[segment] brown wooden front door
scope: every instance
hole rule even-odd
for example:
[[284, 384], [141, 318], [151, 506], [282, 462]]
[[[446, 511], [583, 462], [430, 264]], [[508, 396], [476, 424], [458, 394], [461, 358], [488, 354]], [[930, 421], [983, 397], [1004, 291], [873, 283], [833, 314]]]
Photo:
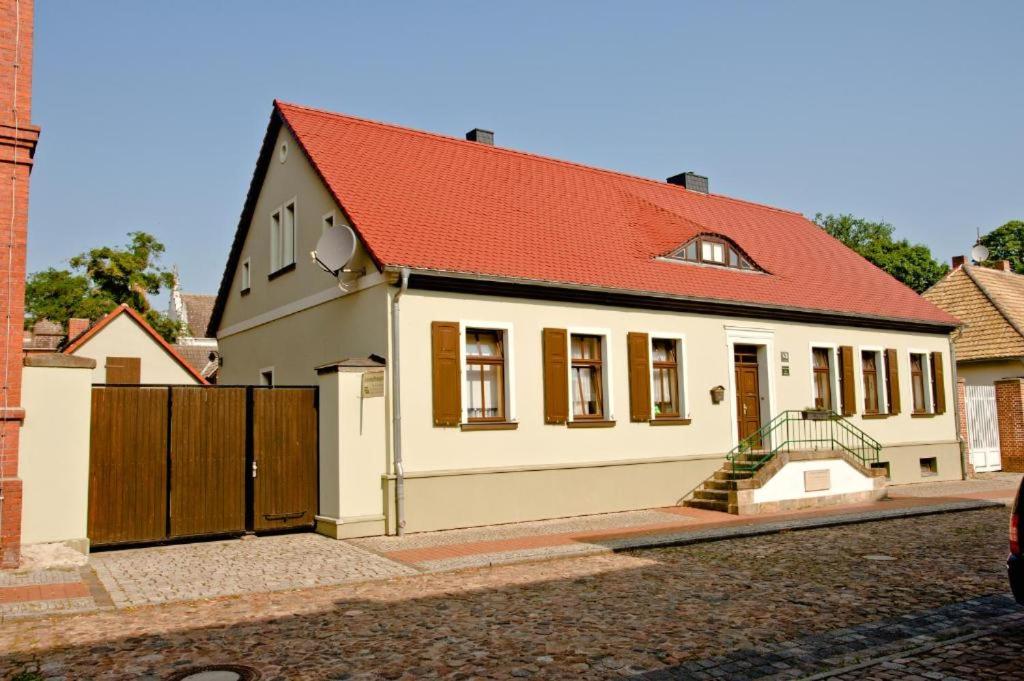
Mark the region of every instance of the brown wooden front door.
[[738, 434], [740, 441], [755, 433], [761, 426], [760, 409], [759, 370], [756, 346], [736, 345], [735, 350], [735, 375], [738, 429]]

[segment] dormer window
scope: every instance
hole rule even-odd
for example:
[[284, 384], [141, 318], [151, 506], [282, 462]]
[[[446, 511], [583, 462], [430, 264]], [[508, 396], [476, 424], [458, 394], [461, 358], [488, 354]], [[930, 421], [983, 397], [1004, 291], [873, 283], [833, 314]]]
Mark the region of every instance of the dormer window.
[[702, 235], [693, 239], [666, 256], [670, 259], [727, 267], [745, 270], [759, 270], [735, 244], [722, 237], [711, 235]]

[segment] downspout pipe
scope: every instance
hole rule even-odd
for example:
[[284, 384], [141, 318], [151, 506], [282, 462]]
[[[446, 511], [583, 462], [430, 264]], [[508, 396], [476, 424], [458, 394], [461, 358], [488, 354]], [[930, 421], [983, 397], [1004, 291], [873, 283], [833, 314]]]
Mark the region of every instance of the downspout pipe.
[[399, 289], [392, 298], [391, 357], [392, 403], [392, 426], [393, 456], [395, 475], [396, 513], [396, 531], [399, 536], [404, 534], [405, 518], [404, 473], [402, 451], [400, 357], [399, 347], [400, 335], [400, 299], [408, 287], [410, 272], [409, 268], [402, 268], [400, 274]]
[[959, 379], [955, 345], [955, 339], [959, 337], [963, 332], [963, 328], [959, 327], [954, 333], [949, 335], [950, 362], [952, 370], [953, 397], [955, 425], [960, 454], [961, 474], [961, 480], [967, 480], [967, 443], [963, 441], [963, 436], [961, 430], [961, 418], [965, 417], [961, 413], [961, 408], [959, 398]]

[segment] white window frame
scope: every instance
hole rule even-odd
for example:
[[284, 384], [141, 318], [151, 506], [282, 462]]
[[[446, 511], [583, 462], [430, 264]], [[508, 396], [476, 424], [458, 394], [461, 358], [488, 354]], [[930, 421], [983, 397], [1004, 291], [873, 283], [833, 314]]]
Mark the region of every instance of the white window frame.
[[818, 349], [824, 349], [828, 351], [829, 357], [829, 379], [832, 403], [829, 408], [837, 414], [841, 412], [840, 378], [838, 369], [839, 357], [838, 344], [829, 342], [811, 342], [809, 345], [808, 368], [811, 384], [810, 396], [811, 400], [810, 405], [814, 405], [814, 397], [815, 383], [813, 350]]
[[728, 393], [725, 399], [729, 402], [731, 418], [730, 424], [733, 447], [738, 444], [738, 422], [735, 373], [735, 345], [758, 345], [759, 381], [766, 406], [761, 411], [761, 426], [765, 424], [775, 415], [776, 395], [776, 382], [774, 332], [769, 329], [746, 327], [736, 327], [725, 325], [728, 368]]
[[[259, 372], [260, 386], [274, 387], [276, 384], [275, 366], [260, 368]], [[270, 374], [270, 382], [266, 384], [265, 379], [266, 374]]]
[[321, 218], [321, 237], [329, 229], [335, 227], [338, 223], [336, 215], [334, 211], [327, 212]]
[[283, 224], [283, 207], [279, 206], [270, 213], [270, 273], [274, 273], [281, 268], [280, 264], [282, 256], [280, 247], [281, 245], [281, 235]]
[[910, 412], [915, 414], [913, 402], [913, 390], [912, 367], [911, 355], [917, 354], [923, 356], [922, 369], [922, 378], [924, 382], [925, 411], [920, 413], [935, 414], [935, 397], [933, 389], [931, 355], [931, 351], [916, 349], [907, 349], [908, 365], [910, 368], [909, 380], [910, 390]]
[[876, 355], [876, 369], [878, 377], [877, 386], [878, 395], [879, 415], [890, 415], [890, 408], [887, 388], [890, 379], [885, 360], [885, 348], [878, 346], [857, 346], [856, 362], [859, 378], [855, 393], [858, 397], [858, 413], [865, 414], [864, 390], [863, 373], [863, 364], [862, 353], [871, 352]]
[[292, 221], [290, 238], [291, 242], [291, 259], [285, 262], [284, 251], [281, 255], [282, 262], [281, 268], [294, 264], [296, 261], [296, 254], [298, 227], [299, 220], [297, 209], [297, 197], [294, 197], [284, 203], [281, 209], [282, 223], [282, 247], [287, 243], [289, 235], [287, 231], [287, 222], [285, 218], [288, 214], [289, 207], [291, 210]]
[[674, 341], [676, 345], [677, 367], [678, 372], [679, 410], [680, 414], [678, 418], [685, 419], [691, 418], [688, 388], [688, 378], [687, 347], [685, 334], [677, 332], [648, 332], [648, 339], [648, 376], [650, 387], [650, 407], [651, 421], [656, 420], [653, 384], [653, 340], [667, 340]]
[[240, 290], [244, 292], [251, 288], [251, 262], [248, 256], [242, 263], [240, 279]]
[[504, 382], [505, 400], [505, 422], [518, 422], [515, 395], [515, 373], [514, 328], [511, 322], [460, 320], [460, 364], [461, 372], [460, 376], [461, 386], [461, 424], [469, 423], [468, 416], [469, 390], [467, 378], [468, 374], [468, 366], [466, 348], [467, 328], [496, 331], [501, 331], [503, 335], [503, 346], [505, 378]]
[[568, 406], [568, 421], [573, 423], [575, 410], [573, 398], [572, 383], [572, 368], [571, 339], [573, 335], [589, 335], [602, 337], [602, 372], [603, 410], [602, 421], [615, 421], [614, 405], [613, 374], [611, 340], [611, 330], [603, 327], [568, 327], [566, 341], [567, 372]]

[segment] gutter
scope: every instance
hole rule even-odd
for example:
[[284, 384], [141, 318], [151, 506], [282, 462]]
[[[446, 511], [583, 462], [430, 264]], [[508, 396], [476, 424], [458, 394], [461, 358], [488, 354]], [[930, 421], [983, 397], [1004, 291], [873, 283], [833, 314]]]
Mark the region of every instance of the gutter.
[[402, 451], [401, 409], [400, 388], [400, 354], [399, 349], [400, 333], [399, 329], [400, 299], [408, 287], [410, 271], [407, 267], [400, 270], [400, 284], [399, 289], [392, 298], [392, 330], [391, 349], [392, 355], [390, 359], [392, 388], [392, 425], [393, 457], [395, 473], [396, 513], [396, 533], [403, 536], [405, 523], [404, 474]]
[[915, 332], [948, 334], [957, 328], [958, 324], [923, 320], [888, 317], [863, 313], [850, 313], [767, 303], [744, 302], [652, 292], [634, 291], [566, 282], [561, 282], [396, 266], [386, 266], [383, 271], [394, 273], [410, 271], [419, 282], [416, 287], [432, 290], [458, 290], [469, 293], [561, 300], [563, 296], [570, 296], [582, 303], [632, 307], [644, 302], [648, 308], [693, 312], [699, 314], [731, 315], [778, 320], [782, 314], [793, 318], [788, 320], [818, 324], [840, 324], [858, 327], [906, 330]]
[[949, 338], [950, 362], [952, 366], [952, 383], [954, 390], [954, 411], [955, 427], [960, 454], [961, 476], [961, 480], [967, 480], [967, 451], [966, 444], [963, 439], [961, 429], [961, 419], [962, 417], [959, 399], [959, 382], [954, 335], [958, 338], [963, 332], [963, 327], [959, 327]]

